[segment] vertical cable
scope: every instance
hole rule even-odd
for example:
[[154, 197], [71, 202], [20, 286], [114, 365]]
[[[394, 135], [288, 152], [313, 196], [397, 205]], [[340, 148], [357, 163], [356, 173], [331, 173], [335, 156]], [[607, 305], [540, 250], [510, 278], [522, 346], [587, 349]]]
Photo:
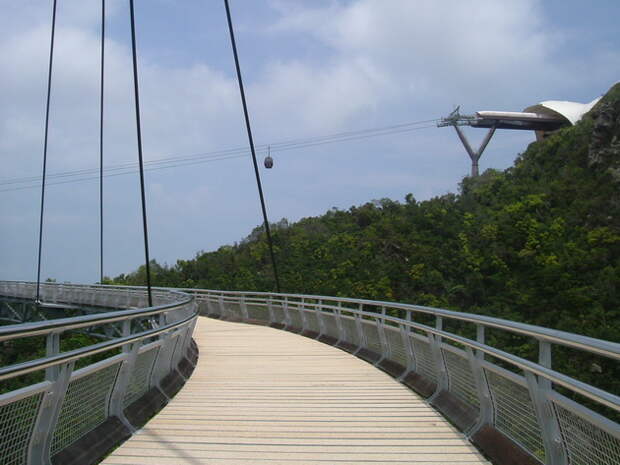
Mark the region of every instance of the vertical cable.
[[100, 159], [99, 182], [100, 232], [100, 284], [103, 284], [103, 207], [103, 131], [104, 109], [104, 81], [105, 47], [105, 0], [102, 0], [101, 13], [101, 38], [100, 89], [100, 116], [99, 151]]
[[56, 12], [57, 1], [53, 0], [52, 21], [49, 60], [47, 87], [46, 112], [45, 121], [43, 157], [42, 186], [41, 191], [40, 214], [39, 232], [38, 253], [37, 278], [36, 295], [36, 302], [40, 302], [40, 290], [41, 268], [43, 229], [44, 205], [45, 195], [46, 172], [48, 141], [49, 119], [50, 105], [51, 87], [53, 63], [54, 42], [55, 34]]
[[146, 209], [144, 174], [141, 130], [138, 77], [137, 58], [134, 7], [134, 1], [130, 0], [131, 37], [132, 41], [133, 71], [135, 105], [136, 123], [140, 181], [144, 240], [146, 275], [148, 294], [148, 300], [149, 306], [153, 306], [152, 298], [149, 251]]
[[232, 48], [235, 62], [236, 70], [240, 92], [243, 108], [246, 127], [252, 156], [253, 163], [263, 216], [265, 229], [267, 237], [274, 274], [277, 292], [281, 293], [279, 278], [273, 249], [273, 245], [261, 182], [250, 123], [242, 78], [237, 50], [231, 16], [228, 0], [224, 0], [226, 10]]

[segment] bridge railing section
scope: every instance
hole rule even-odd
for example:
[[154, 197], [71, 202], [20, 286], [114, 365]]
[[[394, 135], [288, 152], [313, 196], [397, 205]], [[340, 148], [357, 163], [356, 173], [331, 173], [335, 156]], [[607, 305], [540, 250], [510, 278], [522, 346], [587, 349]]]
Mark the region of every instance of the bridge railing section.
[[[550, 329], [484, 316], [405, 304], [320, 296], [219, 291], [187, 290], [196, 297], [201, 313], [213, 317], [264, 324], [302, 334], [342, 348], [376, 364], [420, 393], [494, 459], [501, 464], [510, 455], [511, 463], [533, 463], [583, 465], [620, 464], [620, 426], [616, 422], [620, 408], [620, 397], [554, 369], [552, 354], [562, 348], [579, 353], [607, 359], [614, 363], [620, 361], [620, 344]], [[494, 345], [497, 332], [530, 344], [517, 355]]]
[[[93, 463], [93, 455], [104, 453], [120, 439], [127, 436], [179, 389], [191, 372], [197, 353], [191, 338], [198, 314], [194, 296], [171, 290], [157, 290], [154, 295], [154, 307], [147, 307], [146, 291], [140, 288], [55, 284], [46, 284], [41, 288], [42, 305], [87, 305], [106, 309], [101, 313], [5, 326], [0, 326], [0, 344], [3, 350], [15, 349], [17, 341], [41, 341], [40, 355], [23, 362], [0, 367], [0, 463], [5, 465]], [[72, 350], [63, 350], [63, 340], [77, 329], [114, 327], [105, 339], [90, 340], [86, 345]], [[36, 289], [34, 283], [14, 282], [0, 282], [0, 297], [34, 299]], [[24, 380], [21, 387], [7, 391], [9, 381]]]

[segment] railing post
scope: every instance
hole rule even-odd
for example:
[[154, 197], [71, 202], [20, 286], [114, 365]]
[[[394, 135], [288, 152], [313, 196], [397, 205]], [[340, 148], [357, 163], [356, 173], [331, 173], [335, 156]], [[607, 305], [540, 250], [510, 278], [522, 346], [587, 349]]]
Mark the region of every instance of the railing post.
[[300, 305], [298, 308], [298, 312], [299, 312], [302, 323], [302, 332], [304, 332], [308, 330], [308, 326], [305, 309], [305, 299], [303, 296], [301, 299]]
[[382, 353], [380, 358], [376, 364], [379, 364], [382, 360], [386, 359], [390, 359], [391, 355], [391, 348], [387, 340], [384, 329], [385, 323], [386, 310], [385, 306], [381, 306], [381, 317], [376, 319], [377, 330], [382, 349]]
[[183, 339], [181, 350], [181, 354], [179, 357], [179, 362], [183, 357], [187, 358], [187, 354], [192, 338], [193, 333], [195, 328], [197, 319], [195, 317], [192, 322], [187, 324], [185, 332]]
[[169, 401], [170, 399], [162, 387], [161, 381], [170, 373], [170, 368], [176, 345], [178, 341], [177, 337], [173, 337], [173, 331], [169, 331], [161, 336], [161, 345], [154, 366], [152, 376], [156, 377], [154, 384]]
[[[48, 357], [60, 354], [60, 333], [54, 332], [50, 333], [46, 336], [46, 356]], [[52, 381], [57, 379], [59, 371], [59, 366], [57, 365], [45, 369], [45, 380]]]
[[[478, 421], [467, 431], [467, 435], [471, 438], [482, 426], [493, 423], [493, 404], [491, 400], [490, 392], [482, 364], [484, 360], [484, 352], [477, 350], [473, 351], [470, 347], [465, 347], [474, 379], [476, 384], [476, 388], [480, 406], [480, 411]], [[485, 329], [484, 325], [476, 324], [477, 334], [477, 342], [485, 344]]]
[[267, 298], [267, 305], [269, 316], [269, 320], [270, 324], [274, 324], [276, 323], [275, 318], [275, 314], [273, 308], [273, 301], [272, 294], [269, 294]]
[[[134, 370], [138, 353], [141, 343], [137, 342], [132, 344], [127, 344], [123, 346], [122, 350], [124, 357], [117, 376], [115, 385], [110, 397], [109, 412], [109, 416], [116, 416], [132, 433], [135, 429], [125, 416], [123, 406], [124, 397], [132, 374]], [[131, 335], [131, 320], [124, 320], [122, 327], [122, 336], [126, 337]]]
[[214, 301], [213, 296], [210, 292], [205, 299], [207, 309], [207, 313], [209, 316], [214, 315], [216, 314], [215, 309], [215, 305]]
[[247, 308], [247, 304], [245, 300], [245, 295], [242, 294], [239, 298], [240, 305], [241, 309], [242, 317], [245, 321], [249, 320], [249, 316]]
[[170, 374], [174, 371], [186, 381], [187, 379], [179, 369], [178, 366], [181, 360], [185, 355], [185, 342], [187, 338], [188, 331], [186, 330], [189, 328], [178, 328], [174, 331], [178, 334], [176, 335], [177, 341], [172, 352], [170, 360]]
[[336, 343], [336, 345], [337, 345], [344, 341], [346, 342], [346, 336], [343, 324], [342, 323], [342, 314], [341, 310], [342, 306], [342, 302], [338, 301], [337, 305], [338, 309], [335, 311], [336, 319], [336, 323], [338, 331], [338, 339]]
[[[413, 344], [411, 336], [412, 332], [411, 327], [403, 325], [401, 327], [401, 332], [405, 346], [407, 349], [408, 360], [408, 364], [407, 371], [416, 371], [416, 364], [415, 353]], [[405, 320], [412, 323], [412, 313], [410, 310], [406, 310]]]
[[[441, 351], [442, 338], [429, 333], [428, 336], [437, 370], [437, 384], [436, 391], [429, 397], [428, 402], [431, 403], [440, 392], [449, 389], [449, 385], [446, 367], [444, 362], [442, 350]], [[435, 327], [438, 331], [443, 329], [443, 320], [441, 316], [436, 315], [436, 322]]]
[[196, 316], [193, 321], [190, 325], [189, 334], [186, 343], [185, 351], [185, 355], [187, 355], [189, 349], [193, 338], [194, 331], [198, 321], [199, 320]]
[[325, 334], [327, 334], [325, 323], [322, 316], [323, 314], [322, 310], [323, 304], [322, 306], [322, 301], [321, 298], [315, 306], [315, 311], [319, 327], [319, 335], [316, 337], [319, 338]]
[[[405, 370], [399, 378], [399, 382], [400, 381], [404, 380], [410, 372], [414, 372], [416, 368], [416, 364], [415, 355], [411, 338], [411, 328], [401, 323], [399, 326], [402, 342], [406, 352], [407, 358], [407, 365]], [[412, 319], [412, 314], [410, 310], [405, 310], [405, 320], [411, 323]]]
[[290, 328], [292, 324], [292, 319], [291, 319], [289, 310], [288, 305], [288, 296], [285, 296], [284, 299], [283, 307], [284, 315], [284, 320], [285, 328]]
[[218, 300], [220, 311], [220, 317], [222, 318], [226, 316], [225, 313], [226, 311], [224, 303], [224, 299], [223, 294], [221, 294], [218, 296]]
[[55, 429], [60, 413], [61, 409], [70, 381], [74, 365], [74, 361], [59, 367], [57, 374], [50, 387], [45, 393], [41, 401], [41, 407], [34, 426], [28, 453], [28, 465], [51, 465], [50, 450]]
[[[363, 329], [362, 322], [362, 315], [358, 314], [354, 314], [355, 323], [358, 335], [359, 345], [354, 354], [355, 355], [359, 353], [362, 349], [366, 347], [366, 340]], [[361, 302], [358, 306], [358, 309], [361, 313], [363, 310], [363, 305]]]
[[[547, 465], [567, 465], [567, 459], [561, 432], [555, 410], [550, 399], [550, 393], [552, 389], [552, 385], [550, 380], [535, 375], [528, 371], [524, 372], [530, 394], [536, 413], [542, 436], [543, 442], [545, 449], [545, 461]], [[549, 342], [539, 340], [539, 364], [547, 368], [551, 369], [552, 361], [551, 346]]]

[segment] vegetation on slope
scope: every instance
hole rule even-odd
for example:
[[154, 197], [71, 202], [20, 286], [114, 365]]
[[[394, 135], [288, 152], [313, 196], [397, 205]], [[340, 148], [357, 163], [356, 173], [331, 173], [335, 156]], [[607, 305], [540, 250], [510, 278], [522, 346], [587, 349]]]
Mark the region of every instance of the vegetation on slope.
[[[488, 170], [477, 178], [464, 178], [457, 193], [418, 202], [409, 194], [404, 203], [383, 199], [344, 211], [333, 209], [319, 217], [307, 218], [290, 225], [285, 219], [273, 225], [273, 238], [284, 292], [353, 297], [414, 303], [488, 315], [574, 332], [612, 341], [620, 341], [620, 83], [611, 89], [598, 105], [575, 126], [562, 129], [541, 142], [532, 143], [506, 171]], [[273, 289], [273, 280], [264, 233], [259, 226], [242, 242], [166, 266], [152, 262], [154, 285], [177, 287], [264, 291]], [[554, 351], [554, 368], [611, 392], [620, 392], [620, 371], [613, 361], [557, 347]], [[527, 339], [490, 331], [486, 335], [491, 344], [535, 361], [538, 347]], [[144, 266], [135, 272], [112, 279], [116, 284], [144, 285]], [[458, 333], [472, 337], [474, 328], [458, 328]]]
[[[620, 274], [620, 85], [616, 85], [581, 123], [560, 131], [541, 142], [532, 144], [506, 171], [488, 170], [478, 178], [464, 178], [458, 194], [450, 194], [419, 202], [409, 194], [403, 203], [383, 198], [345, 211], [333, 209], [319, 217], [307, 218], [290, 225], [285, 219], [273, 225], [275, 248], [283, 289], [287, 292], [344, 296], [415, 303], [503, 317], [613, 340], [619, 340]], [[165, 286], [266, 291], [274, 286], [263, 230], [259, 226], [242, 242], [166, 266], [153, 263], [154, 284]], [[144, 267], [135, 272], [112, 279], [119, 284], [144, 284]]]

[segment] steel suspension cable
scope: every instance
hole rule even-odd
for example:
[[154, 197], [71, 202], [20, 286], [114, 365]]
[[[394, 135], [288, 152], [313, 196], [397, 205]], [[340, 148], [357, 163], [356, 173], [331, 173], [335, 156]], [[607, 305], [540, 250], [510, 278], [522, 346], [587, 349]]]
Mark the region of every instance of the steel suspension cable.
[[148, 294], [148, 299], [149, 307], [153, 305], [152, 296], [149, 253], [147, 221], [145, 193], [144, 172], [141, 129], [138, 74], [137, 61], [137, 52], [135, 27], [134, 0], [130, 0], [130, 13], [131, 29], [132, 51], [133, 68], [134, 94], [136, 121], [136, 125], [138, 153], [140, 180], [141, 197], [144, 243], [146, 275]]
[[103, 227], [103, 142], [104, 99], [104, 76], [105, 54], [105, 0], [102, 0], [101, 11], [101, 39], [100, 82], [100, 115], [99, 148], [100, 161], [99, 172], [99, 193], [100, 233], [100, 284], [103, 284], [103, 236], [104, 232]]
[[247, 106], [241, 72], [238, 55], [228, 0], [224, 0], [226, 11], [228, 25], [238, 81], [247, 132], [257, 184], [260, 200], [264, 223], [274, 274], [277, 293], [281, 292], [280, 284], [275, 257], [273, 249], [273, 243], [269, 225], [263, 192], [252, 133]]
[[57, 0], [53, 0], [53, 6], [50, 44], [49, 63], [47, 85], [46, 111], [45, 122], [43, 156], [42, 183], [41, 190], [40, 213], [39, 231], [38, 252], [37, 277], [36, 294], [35, 302], [40, 302], [41, 259], [42, 255], [43, 226], [45, 197], [45, 188], [48, 146], [49, 118], [50, 108], [51, 88], [53, 64], [54, 44], [55, 34], [56, 14]]

